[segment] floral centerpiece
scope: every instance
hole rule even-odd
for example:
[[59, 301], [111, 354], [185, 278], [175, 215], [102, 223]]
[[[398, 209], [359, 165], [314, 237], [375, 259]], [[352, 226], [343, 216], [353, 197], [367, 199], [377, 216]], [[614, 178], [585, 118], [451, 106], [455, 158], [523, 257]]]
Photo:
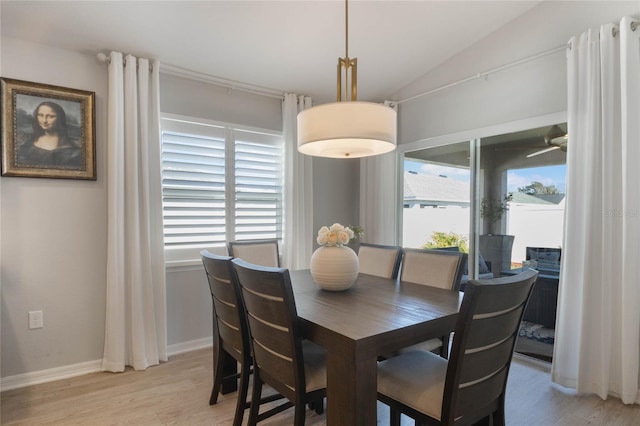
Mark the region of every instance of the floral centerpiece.
[[342, 246], [348, 244], [355, 236], [354, 231], [350, 228], [342, 225], [338, 223], [334, 223], [331, 227], [324, 226], [319, 229], [317, 237], [317, 243], [321, 246]]
[[355, 233], [350, 227], [346, 227], [338, 223], [335, 223], [329, 227], [324, 226], [319, 229], [316, 241], [320, 246], [313, 254], [311, 258], [310, 269], [315, 282], [323, 289], [333, 291], [338, 291], [348, 289], [355, 281], [358, 275], [359, 264], [357, 255], [347, 244], [356, 237]]

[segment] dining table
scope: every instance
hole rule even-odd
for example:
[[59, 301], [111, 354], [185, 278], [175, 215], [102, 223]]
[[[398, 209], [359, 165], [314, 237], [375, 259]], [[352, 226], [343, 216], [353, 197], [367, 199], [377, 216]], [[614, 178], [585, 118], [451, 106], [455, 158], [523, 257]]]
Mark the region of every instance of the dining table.
[[447, 290], [360, 273], [352, 287], [343, 291], [329, 291], [321, 289], [314, 281], [309, 270], [290, 271], [297, 312], [305, 338], [322, 346], [327, 349], [327, 398], [326, 407], [327, 425], [375, 425], [377, 421], [377, 363], [379, 357], [431, 338], [445, 336], [454, 330], [463, 294], [459, 292]]

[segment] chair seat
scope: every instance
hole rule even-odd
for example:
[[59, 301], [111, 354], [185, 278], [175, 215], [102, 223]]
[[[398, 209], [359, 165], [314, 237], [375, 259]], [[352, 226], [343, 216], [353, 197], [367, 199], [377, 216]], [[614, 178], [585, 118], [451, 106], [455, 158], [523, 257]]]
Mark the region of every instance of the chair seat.
[[399, 350], [399, 354], [415, 351], [420, 351], [431, 352], [436, 349], [442, 347], [443, 343], [440, 338], [435, 338], [422, 342], [416, 344]]
[[386, 359], [390, 358], [409, 352], [418, 351], [433, 352], [434, 350], [442, 347], [442, 340], [438, 338], [434, 338], [426, 341], [415, 344], [395, 351], [381, 356], [382, 359]]
[[383, 361], [378, 364], [378, 393], [400, 402], [416, 410], [424, 413], [438, 420], [441, 418], [442, 406], [446, 374], [448, 364], [447, 360], [433, 353], [420, 350], [404, 353], [400, 355]]
[[301, 342], [305, 366], [306, 392], [310, 392], [321, 389], [326, 388], [326, 350], [319, 345], [307, 340]]

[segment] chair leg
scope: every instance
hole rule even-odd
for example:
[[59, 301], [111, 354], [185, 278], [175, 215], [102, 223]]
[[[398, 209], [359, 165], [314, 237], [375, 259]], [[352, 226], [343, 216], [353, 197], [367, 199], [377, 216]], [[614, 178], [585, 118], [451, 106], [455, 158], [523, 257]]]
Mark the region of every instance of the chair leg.
[[223, 369], [223, 361], [222, 363], [223, 355], [221, 352], [223, 349], [219, 343], [214, 343], [213, 364], [213, 384], [209, 402], [209, 405], [215, 405], [217, 401], [220, 390], [224, 372]]
[[474, 426], [490, 426], [491, 424], [492, 417], [493, 416], [489, 415], [478, 421], [479, 422], [474, 423]]
[[318, 414], [320, 415], [324, 413], [324, 397], [322, 396], [316, 396], [318, 397], [313, 397], [309, 404], [309, 408], [314, 411]]
[[506, 422], [505, 420], [504, 407], [504, 394], [503, 396], [500, 403], [498, 408], [491, 416], [492, 423], [490, 423], [494, 426], [505, 426]]
[[305, 403], [304, 399], [301, 399], [295, 402], [294, 426], [304, 426], [306, 416]]
[[262, 382], [256, 373], [254, 374], [253, 383], [252, 397], [251, 401], [249, 418], [248, 423], [249, 426], [254, 426], [257, 424], [260, 405], [261, 396], [262, 388]]
[[401, 412], [395, 408], [394, 407], [390, 407], [390, 426], [400, 426], [401, 422]]
[[440, 347], [440, 351], [439, 355], [444, 359], [448, 359], [449, 351], [449, 335], [445, 336], [441, 337], [442, 342], [442, 346]]
[[249, 379], [250, 371], [250, 367], [249, 363], [245, 362], [241, 364], [240, 384], [240, 388], [238, 394], [234, 419], [233, 426], [241, 426], [244, 414], [246, 403], [248, 391]]

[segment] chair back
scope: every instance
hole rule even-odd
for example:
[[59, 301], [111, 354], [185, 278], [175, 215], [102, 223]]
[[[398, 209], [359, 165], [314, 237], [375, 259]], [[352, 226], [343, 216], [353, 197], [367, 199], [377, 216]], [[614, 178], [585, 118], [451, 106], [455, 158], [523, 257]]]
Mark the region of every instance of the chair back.
[[536, 270], [528, 270], [515, 276], [485, 280], [471, 280], [467, 285], [454, 333], [452, 348], [446, 375], [442, 411], [442, 424], [460, 423], [471, 424], [503, 406], [509, 368], [524, 311], [538, 274]]
[[291, 401], [297, 401], [305, 397], [306, 387], [301, 341], [293, 292], [289, 273], [287, 269], [265, 267], [251, 264], [241, 259], [234, 259], [232, 263], [240, 285], [245, 306], [254, 358], [254, 374], [262, 381], [268, 384]]
[[400, 280], [404, 281], [446, 289], [458, 291], [459, 289], [464, 267], [467, 261], [467, 254], [461, 252], [451, 251], [406, 249], [405, 247], [403, 256]]
[[244, 313], [244, 305], [240, 292], [240, 288], [235, 280], [230, 257], [224, 256], [219, 256], [203, 250], [201, 255], [208, 281], [213, 303], [213, 314], [214, 338], [218, 340], [224, 350], [240, 362], [250, 362], [250, 351], [249, 332]]
[[276, 239], [265, 239], [261, 240], [251, 240], [227, 242], [227, 246], [229, 254], [232, 257], [242, 259], [252, 264], [271, 267], [280, 267], [278, 240]]
[[381, 245], [365, 243], [361, 243], [358, 250], [359, 272], [372, 275], [388, 278], [397, 278], [402, 256], [402, 248], [398, 246]]

